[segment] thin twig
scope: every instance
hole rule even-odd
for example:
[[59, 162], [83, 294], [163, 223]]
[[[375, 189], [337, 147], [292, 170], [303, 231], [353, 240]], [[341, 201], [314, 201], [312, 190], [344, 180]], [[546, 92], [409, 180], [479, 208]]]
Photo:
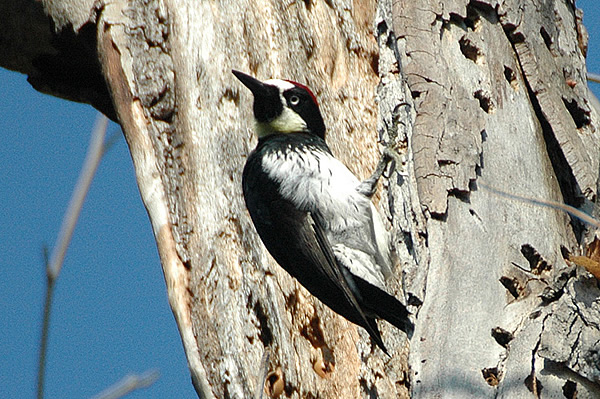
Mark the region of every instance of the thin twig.
[[66, 252], [86, 196], [104, 151], [104, 139], [108, 123], [108, 119], [104, 116], [100, 116], [95, 125], [84, 164], [62, 223], [60, 232], [57, 240], [57, 244], [54, 248], [48, 270], [49, 278], [56, 279], [60, 272]]
[[592, 73], [588, 72], [587, 75], [587, 80], [597, 83], [600, 83], [600, 74]]
[[478, 182], [478, 186], [497, 195], [507, 198], [543, 206], [563, 211], [584, 222], [597, 228], [600, 228], [600, 222], [587, 214], [574, 207], [561, 203], [553, 201], [531, 198], [505, 192]]
[[[37, 398], [42, 399], [44, 393], [46, 360], [48, 341], [51, 305], [54, 291], [55, 279], [50, 279], [47, 274], [46, 294], [44, 303], [42, 328], [41, 335], [40, 350], [38, 366], [37, 387]], [[48, 248], [44, 246], [44, 263], [47, 271], [48, 269], [49, 262], [48, 253]]]
[[103, 147], [103, 151], [102, 156], [108, 152], [109, 152], [122, 136], [122, 132], [120, 130], [115, 132], [109, 136], [105, 139]]
[[[593, 92], [594, 91], [589, 91], [589, 98], [590, 102], [598, 114], [599, 112], [600, 114], [600, 102], [596, 96]], [[600, 75], [595, 75], [595, 77], [599, 80], [592, 80], [600, 83]]]
[[64, 258], [84, 201], [104, 150], [103, 144], [108, 122], [106, 117], [100, 116], [97, 120], [91, 136], [90, 143], [84, 164], [63, 220], [56, 244], [49, 260], [45, 250], [45, 262], [47, 281], [46, 294], [43, 311], [43, 317], [38, 367], [37, 390], [37, 398], [42, 399], [44, 395], [45, 372], [52, 301], [56, 281], [60, 273]]
[[94, 399], [118, 399], [130, 393], [135, 390], [146, 388], [154, 383], [158, 379], [160, 374], [157, 370], [150, 370], [140, 375], [128, 375], [110, 387], [91, 398]]

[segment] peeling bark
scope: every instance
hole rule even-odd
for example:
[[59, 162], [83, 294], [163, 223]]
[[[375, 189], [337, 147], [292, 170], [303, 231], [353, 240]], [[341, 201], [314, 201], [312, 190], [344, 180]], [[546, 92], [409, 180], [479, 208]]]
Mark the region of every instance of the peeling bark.
[[[427, 219], [425, 255], [419, 245], [405, 262], [418, 264], [407, 283], [408, 296], [417, 296], [419, 304], [417, 330], [411, 344], [411, 365], [414, 375], [412, 397], [537, 397], [561, 395], [565, 389], [586, 398], [599, 394], [590, 360], [594, 359], [594, 344], [600, 337], [597, 322], [573, 324], [571, 333], [565, 326], [577, 306], [595, 308], [596, 301], [584, 306], [570, 289], [556, 305], [539, 296], [556, 281], [569, 288], [586, 277], [576, 275], [563, 278], [567, 266], [560, 253], [561, 246], [576, 249], [583, 226], [558, 212], [509, 202], [479, 188], [479, 183], [535, 198], [553, 199], [579, 207], [596, 198], [598, 147], [598, 116], [590, 105], [585, 78], [583, 27], [572, 3], [562, 1], [523, 3], [511, 1], [459, 1], [413, 5], [407, 2], [393, 2], [391, 30], [398, 39], [398, 62], [412, 100], [414, 127], [407, 140], [412, 151], [417, 190]], [[398, 189], [390, 191], [394, 198], [403, 198]], [[559, 343], [571, 342], [570, 351]], [[589, 338], [578, 342], [584, 331]]]
[[[481, 188], [481, 184], [528, 197], [559, 201], [588, 210], [596, 198], [600, 158], [599, 121], [585, 81], [586, 32], [571, 0], [521, 2], [513, 0], [392, 1], [259, 1], [184, 2], [171, 0], [47, 1], [0, 2], [0, 39], [7, 51], [0, 52], [0, 65], [28, 74], [30, 82], [40, 91], [91, 104], [121, 124], [132, 155], [140, 192], [153, 226], [172, 309], [179, 328], [195, 388], [201, 398], [248, 398], [262, 386], [258, 365], [266, 349], [270, 352], [266, 392], [292, 398], [427, 397], [461, 398], [596, 397], [600, 394], [599, 368], [600, 319], [597, 281], [582, 269], [567, 264], [560, 249], [582, 254], [579, 242], [593, 239], [594, 233], [559, 211], [513, 202]], [[394, 169], [384, 182], [379, 204], [392, 229], [398, 266], [388, 290], [411, 305], [417, 328], [412, 342], [388, 324], [379, 324], [392, 358], [375, 349], [365, 333], [324, 307], [274, 263], [263, 248], [243, 205], [240, 179], [245, 158], [256, 143], [251, 130], [251, 97], [230, 74], [232, 67], [262, 78], [281, 77], [307, 83], [319, 98], [333, 152], [360, 177], [368, 176], [378, 157], [378, 142], [399, 154]]]

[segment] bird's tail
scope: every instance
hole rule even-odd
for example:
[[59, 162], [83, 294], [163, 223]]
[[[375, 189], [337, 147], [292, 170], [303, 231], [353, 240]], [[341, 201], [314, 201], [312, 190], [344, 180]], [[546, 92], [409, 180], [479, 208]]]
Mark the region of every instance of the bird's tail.
[[408, 317], [410, 314], [405, 306], [394, 297], [375, 286], [368, 283], [360, 278], [355, 279], [362, 297], [367, 312], [385, 320], [406, 333], [410, 340], [414, 332], [414, 326]]

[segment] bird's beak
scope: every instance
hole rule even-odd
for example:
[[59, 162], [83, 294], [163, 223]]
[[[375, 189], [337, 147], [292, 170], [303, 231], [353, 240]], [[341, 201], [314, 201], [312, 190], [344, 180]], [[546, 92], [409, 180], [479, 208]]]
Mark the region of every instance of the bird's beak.
[[236, 77], [238, 79], [252, 92], [255, 98], [264, 98], [268, 96], [267, 90], [262, 82], [258, 80], [253, 77], [236, 70], [232, 70], [232, 72]]
[[235, 70], [231, 71], [252, 93], [254, 98], [253, 111], [255, 119], [259, 124], [258, 130], [271, 129], [279, 130], [269, 125], [278, 117], [282, 114], [283, 108], [278, 88], [272, 85], [266, 84], [250, 76]]

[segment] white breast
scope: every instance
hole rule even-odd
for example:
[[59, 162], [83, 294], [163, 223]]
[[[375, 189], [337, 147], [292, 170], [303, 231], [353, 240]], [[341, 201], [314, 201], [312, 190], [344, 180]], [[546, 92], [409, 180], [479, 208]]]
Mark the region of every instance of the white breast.
[[328, 153], [302, 150], [298, 151], [289, 151], [285, 155], [281, 152], [265, 155], [262, 165], [272, 179], [280, 183], [280, 195], [289, 200], [301, 210], [319, 214], [328, 225], [323, 227], [334, 230], [343, 230], [350, 224], [361, 221], [363, 224], [368, 217], [366, 210], [370, 207], [370, 200], [356, 191], [359, 181], [341, 162]]
[[383, 289], [383, 280], [391, 271], [391, 263], [388, 245], [389, 239], [379, 215], [369, 198], [359, 193], [356, 189], [360, 182], [345, 165], [331, 155], [325, 152], [303, 151], [301, 150], [268, 154], [262, 159], [262, 165], [272, 179], [280, 184], [280, 194], [294, 204], [298, 209], [318, 215], [322, 221], [336, 258], [354, 274]]

